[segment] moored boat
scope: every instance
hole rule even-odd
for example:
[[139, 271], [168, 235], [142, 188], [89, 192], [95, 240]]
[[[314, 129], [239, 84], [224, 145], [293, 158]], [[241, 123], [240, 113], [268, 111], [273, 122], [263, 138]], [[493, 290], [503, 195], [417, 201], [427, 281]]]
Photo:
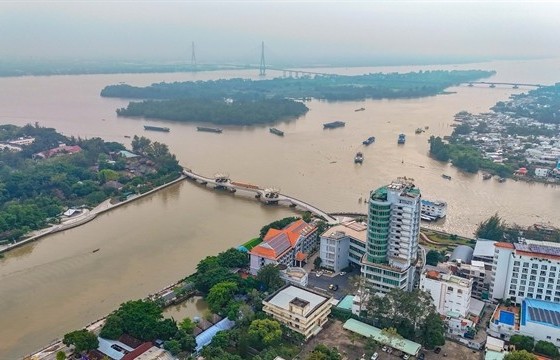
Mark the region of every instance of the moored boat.
[[169, 132], [170, 130], [169, 128], [165, 127], [154, 126], [148, 125], [144, 125], [144, 129], [147, 130], [154, 131]]
[[424, 130], [422, 128], [418, 128], [415, 130], [415, 134], [421, 134]]
[[485, 180], [488, 180], [492, 178], [492, 174], [487, 173], [483, 173], [482, 177], [484, 181]]
[[402, 134], [399, 134], [397, 143], [400, 144], [405, 144], [406, 139], [406, 135], [401, 133]]
[[362, 107], [358, 109], [353, 110], [356, 112], [363, 111], [366, 109]]
[[222, 133], [223, 130], [220, 128], [201, 127], [200, 127], [197, 127], [197, 131], [205, 132]]
[[344, 127], [345, 126], [345, 122], [341, 121], [333, 121], [335, 122], [323, 123], [324, 129], [331, 129], [340, 127]]
[[441, 177], [447, 180], [451, 180], [452, 179], [451, 176], [444, 174], [440, 175], [443, 176]]

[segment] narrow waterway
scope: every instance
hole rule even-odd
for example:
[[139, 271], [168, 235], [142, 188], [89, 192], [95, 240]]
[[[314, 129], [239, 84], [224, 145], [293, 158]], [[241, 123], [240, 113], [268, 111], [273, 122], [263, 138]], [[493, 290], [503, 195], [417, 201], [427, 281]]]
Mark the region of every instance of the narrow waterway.
[[[105, 85], [123, 82], [140, 86], [162, 81], [202, 80], [231, 77], [255, 77], [255, 71], [178, 74], [133, 74], [0, 78], [0, 122], [22, 125], [35, 122], [55, 128], [67, 135], [90, 137], [99, 136], [110, 141], [129, 142], [124, 136], [143, 135], [168, 144], [182, 164], [203, 175], [211, 176], [218, 172], [229, 174], [234, 180], [272, 187], [329, 211], [365, 211], [365, 205], [357, 201], [371, 190], [398, 176], [413, 177], [425, 198], [448, 201], [448, 218], [434, 227], [450, 232], [470, 236], [479, 222], [496, 212], [508, 221], [528, 225], [539, 221], [559, 225], [560, 188], [511, 181], [501, 184], [495, 181], [483, 181], [480, 175], [465, 174], [448, 165], [431, 160], [427, 155], [429, 135], [450, 135], [453, 115], [459, 111], [485, 112], [496, 102], [527, 89], [464, 87], [448, 89], [452, 94], [416, 99], [327, 102], [313, 100], [307, 103], [311, 111], [299, 119], [274, 125], [286, 133], [283, 138], [270, 134], [267, 127], [225, 127], [222, 134], [196, 132], [196, 125], [116, 117], [115, 109], [127, 105], [125, 100], [100, 98], [99, 93]], [[253, 200], [211, 191], [189, 182], [183, 182], [151, 196], [105, 214], [84, 226], [51, 236], [11, 252], [0, 263], [0, 358], [12, 359], [34, 351], [50, 341], [105, 315], [124, 301], [143, 297], [191, 273], [199, 259], [254, 237], [262, 225], [292, 213], [288, 208], [266, 207]], [[518, 81], [549, 84], [560, 80], [560, 60], [540, 60], [424, 67], [322, 69], [338, 73], [357, 73], [437, 69], [492, 69], [498, 71], [494, 81]], [[143, 124], [157, 124], [172, 128], [170, 133], [147, 132], [142, 129]], [[346, 127], [329, 131], [323, 130], [322, 122], [345, 120]], [[355, 165], [353, 159], [357, 150], [364, 153], [364, 165]], [[376, 142], [365, 149], [360, 143], [369, 136], [376, 136]], [[398, 147], [395, 140], [400, 132], [407, 134], [406, 144]], [[414, 129], [429, 126], [427, 133], [415, 135]], [[444, 172], [452, 177], [451, 182], [440, 177]], [[353, 111], [361, 106], [367, 110], [359, 112]]]

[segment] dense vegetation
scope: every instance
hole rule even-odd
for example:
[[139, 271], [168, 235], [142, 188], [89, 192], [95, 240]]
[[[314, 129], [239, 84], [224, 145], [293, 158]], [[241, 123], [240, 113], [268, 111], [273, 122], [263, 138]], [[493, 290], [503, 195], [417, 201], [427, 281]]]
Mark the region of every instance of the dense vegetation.
[[380, 73], [352, 76], [333, 75], [298, 78], [277, 78], [269, 80], [227, 79], [212, 81], [161, 83], [153, 84], [147, 87], [136, 87], [125, 84], [107, 86], [101, 92], [101, 96], [110, 97], [145, 99], [185, 99], [212, 100], [230, 98], [236, 100], [253, 100], [269, 97], [279, 96], [287, 98], [313, 98], [336, 101], [345, 100], [356, 100], [390, 98], [409, 98], [436, 95], [442, 92], [447, 87], [493, 75], [495, 72], [478, 70], [458, 71], [443, 71], [424, 71], [405, 73], [394, 73], [386, 74]]
[[[450, 160], [454, 166], [467, 172], [476, 173], [481, 169], [497, 175], [501, 177], [507, 177], [512, 175], [514, 166], [495, 163], [492, 160], [483, 158], [481, 152], [476, 148], [471, 145], [459, 143], [452, 138], [449, 143], [445, 143], [441, 137], [437, 137], [431, 136], [429, 140], [430, 146], [429, 152], [432, 157], [439, 161], [446, 162]], [[459, 126], [455, 129], [461, 131], [461, 127]]]
[[221, 100], [180, 99], [168, 100], [147, 100], [140, 102], [130, 102], [126, 108], [117, 109], [118, 116], [138, 116], [185, 122], [210, 122], [216, 124], [227, 124], [244, 125], [272, 123], [281, 119], [298, 117], [306, 113], [308, 109], [304, 104], [290, 99], [274, 98], [248, 101], [244, 100], [229, 102]]
[[515, 346], [516, 350], [522, 351], [533, 352], [555, 359], [560, 358], [560, 353], [557, 348], [553, 343], [546, 341], [540, 340], [535, 343], [534, 338], [530, 336], [520, 335], [512, 335], [510, 339], [510, 344]]
[[504, 237], [505, 231], [506, 226], [504, 222], [497, 213], [488, 219], [484, 221], [479, 224], [475, 234], [477, 238], [488, 239], [486, 240], [502, 241]]
[[[85, 139], [64, 137], [53, 129], [29, 125], [22, 127], [3, 124], [0, 128], [0, 142], [26, 137], [32, 137], [36, 140], [30, 145], [22, 146], [22, 151], [13, 151], [6, 149], [0, 152], [0, 239], [15, 240], [28, 232], [58, 221], [58, 216], [68, 207], [86, 206], [92, 207], [110, 197], [118, 198], [127, 193], [145, 192], [154, 187], [177, 177], [180, 169], [177, 160], [169, 152], [167, 146], [142, 138], [136, 138], [135, 150], [142, 156], [134, 160], [127, 160], [116, 153], [125, 149], [122, 144], [106, 142], [99, 138]], [[38, 158], [35, 154], [59, 147], [60, 144], [77, 145], [82, 150], [71, 155], [62, 153], [44, 159]], [[129, 172], [133, 162], [145, 162], [140, 168], [147, 171]], [[109, 185], [117, 183], [123, 186], [119, 188]]]
[[511, 96], [517, 100], [531, 99], [531, 101], [499, 102], [491, 109], [497, 112], [506, 112], [518, 117], [526, 117], [534, 119], [541, 123], [560, 124], [560, 83], [554, 84], [556, 85], [537, 88], [526, 93]]
[[144, 100], [140, 102], [132, 102], [125, 108], [117, 109], [118, 116], [140, 116], [178, 121], [209, 122], [217, 124], [228, 124], [245, 125], [270, 123], [286, 118], [294, 118], [305, 114], [308, 109], [305, 105], [292, 99], [313, 98], [334, 101], [392, 98], [411, 98], [436, 95], [442, 93], [446, 87], [490, 76], [495, 72], [476, 70], [469, 71], [435, 71], [383, 74], [379, 73], [354, 76], [342, 76], [338, 75], [297, 78], [278, 78], [270, 80], [227, 79], [210, 81], [159, 83], [146, 87], [137, 87], [125, 84], [107, 86], [101, 92], [101, 96]]
[[445, 331], [443, 322], [436, 310], [429, 293], [417, 289], [410, 292], [404, 291], [397, 288], [392, 290], [383, 297], [376, 296], [372, 296], [367, 306], [367, 315], [373, 322], [375, 326], [384, 329], [394, 329], [395, 336], [400, 336], [421, 343], [425, 348], [430, 349], [444, 344], [445, 340], [444, 335]]

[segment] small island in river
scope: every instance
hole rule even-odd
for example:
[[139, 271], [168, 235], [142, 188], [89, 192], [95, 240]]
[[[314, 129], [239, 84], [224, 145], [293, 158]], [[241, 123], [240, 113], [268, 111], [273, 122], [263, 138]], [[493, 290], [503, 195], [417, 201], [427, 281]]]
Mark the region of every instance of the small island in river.
[[125, 84], [121, 84], [106, 86], [101, 92], [101, 96], [143, 100], [138, 102], [130, 102], [127, 107], [116, 110], [119, 116], [153, 118], [186, 122], [207, 122], [217, 124], [248, 125], [273, 123], [283, 119], [296, 118], [306, 113], [308, 109], [302, 102], [295, 100], [312, 98], [330, 101], [353, 101], [369, 99], [381, 99], [414, 98], [444, 94], [446, 88], [495, 75], [494, 71], [470, 70], [456, 70], [452, 71], [427, 71], [383, 74], [379, 73], [354, 76], [333, 75], [298, 78], [280, 78], [256, 81], [238, 78], [210, 81], [159, 83], [144, 87], [137, 87]]

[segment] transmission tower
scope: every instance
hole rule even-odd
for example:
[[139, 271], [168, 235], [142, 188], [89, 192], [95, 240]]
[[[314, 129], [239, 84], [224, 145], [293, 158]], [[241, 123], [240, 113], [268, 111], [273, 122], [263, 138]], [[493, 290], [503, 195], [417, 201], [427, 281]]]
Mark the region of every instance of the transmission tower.
[[191, 61], [191, 65], [194, 67], [196, 67], [197, 64], [195, 50], [195, 44], [196, 43], [192, 42], [192, 50]]
[[264, 45], [264, 41], [262, 42], [261, 51], [261, 57], [259, 71], [259, 76], [266, 76], [266, 67], [265, 60]]

